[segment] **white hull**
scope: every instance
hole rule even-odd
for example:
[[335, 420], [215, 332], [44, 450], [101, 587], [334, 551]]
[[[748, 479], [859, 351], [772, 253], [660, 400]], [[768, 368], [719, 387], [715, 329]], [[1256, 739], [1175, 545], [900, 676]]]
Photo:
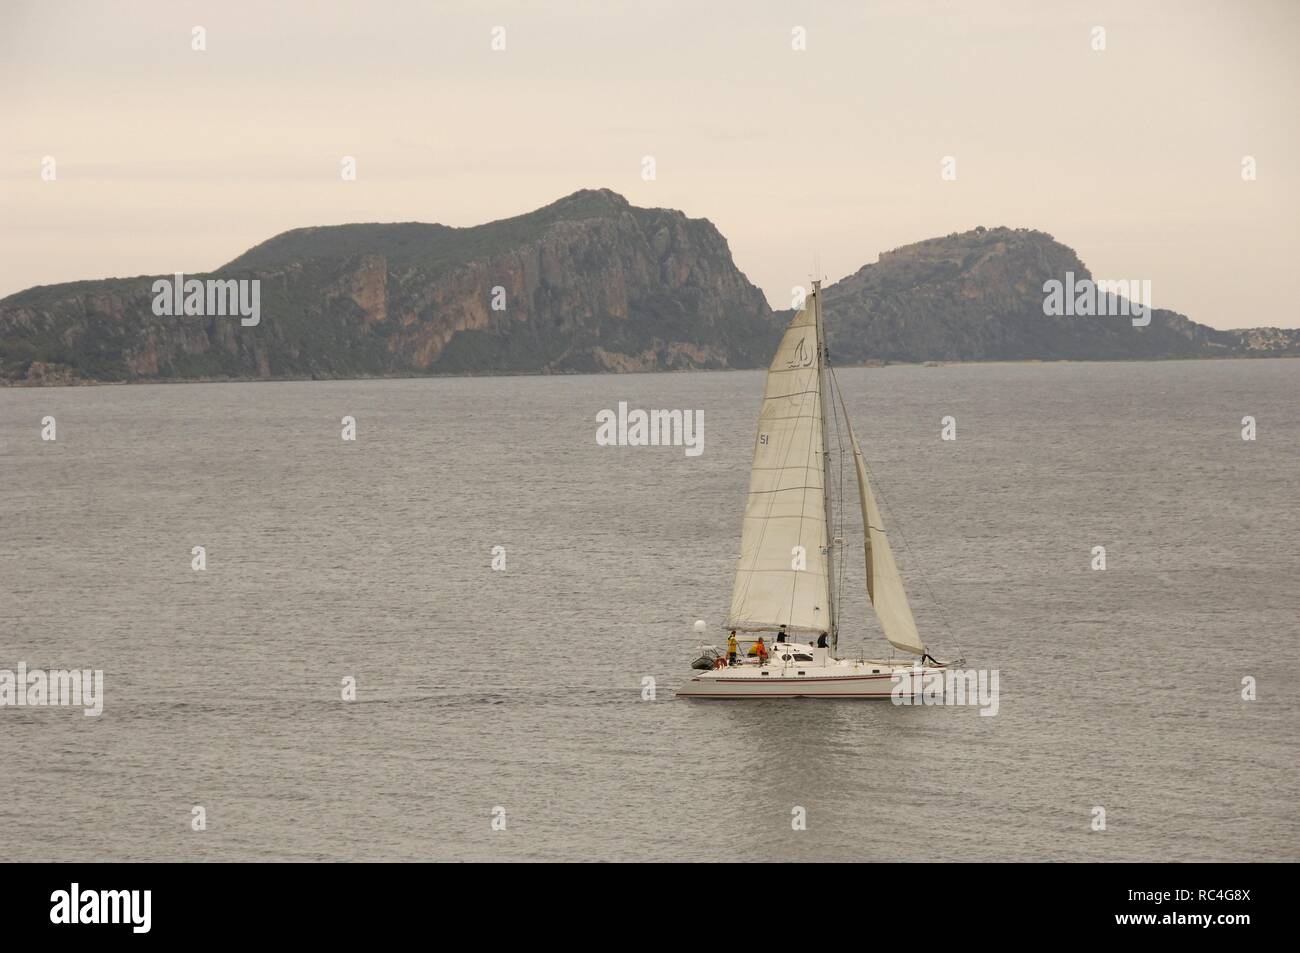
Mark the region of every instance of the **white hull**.
[[[945, 665], [928, 665], [917, 668], [911, 662], [834, 659], [823, 649], [803, 652], [815, 655], [812, 661], [781, 661], [777, 655], [766, 666], [749, 659], [736, 665], [699, 672], [677, 691], [677, 697], [708, 699], [765, 698], [822, 698], [891, 699], [895, 688], [895, 675], [905, 673], [927, 675], [946, 671]], [[922, 684], [913, 680], [903, 683], [902, 697], [911, 697], [912, 686]]]

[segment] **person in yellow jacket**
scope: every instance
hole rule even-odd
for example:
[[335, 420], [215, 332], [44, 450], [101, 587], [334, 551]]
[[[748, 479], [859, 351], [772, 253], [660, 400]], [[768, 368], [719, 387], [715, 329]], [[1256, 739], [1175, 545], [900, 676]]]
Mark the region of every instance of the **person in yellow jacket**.
[[735, 665], [738, 652], [738, 644], [734, 629], [730, 634], [727, 642], [728, 660], [728, 665]]

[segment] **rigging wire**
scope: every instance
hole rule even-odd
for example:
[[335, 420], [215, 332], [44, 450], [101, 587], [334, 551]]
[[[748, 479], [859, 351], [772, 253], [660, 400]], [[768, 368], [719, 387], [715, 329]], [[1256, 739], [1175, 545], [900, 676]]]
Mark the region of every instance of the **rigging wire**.
[[837, 391], [837, 385], [830, 364], [828, 348], [824, 352], [825, 365], [828, 372], [828, 393], [831, 397], [832, 416], [838, 450], [838, 487], [837, 494], [831, 498], [837, 503], [835, 526], [831, 528], [832, 538], [828, 543], [833, 546], [835, 537], [841, 540], [837, 569], [836, 598], [837, 605], [841, 605], [844, 585], [846, 561], [843, 557], [843, 542], [845, 538], [844, 469], [845, 446], [840, 421], [840, 412], [838, 403], [834, 398]]

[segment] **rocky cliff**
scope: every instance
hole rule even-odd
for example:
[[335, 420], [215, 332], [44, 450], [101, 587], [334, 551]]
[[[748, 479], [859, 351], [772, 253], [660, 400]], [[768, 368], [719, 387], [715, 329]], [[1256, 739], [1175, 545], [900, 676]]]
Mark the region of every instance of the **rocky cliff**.
[[615, 192], [583, 190], [535, 212], [469, 229], [416, 223], [351, 225], [291, 230], [255, 247], [213, 274], [185, 277], [260, 280], [260, 324], [244, 327], [237, 316], [156, 315], [152, 309], [154, 276], [36, 287], [0, 301], [0, 379], [33, 383], [169, 379], [309, 377], [479, 373], [540, 373], [752, 367], [767, 363], [779, 332], [761, 292], [734, 266], [726, 241], [712, 224], [671, 210], [635, 208]]

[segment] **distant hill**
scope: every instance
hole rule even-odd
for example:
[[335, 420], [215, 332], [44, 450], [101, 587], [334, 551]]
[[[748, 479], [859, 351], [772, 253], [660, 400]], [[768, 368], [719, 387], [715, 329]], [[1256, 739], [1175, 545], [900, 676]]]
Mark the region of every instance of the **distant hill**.
[[735, 267], [726, 241], [711, 223], [672, 210], [636, 208], [614, 192], [583, 190], [528, 214], [467, 229], [416, 223], [351, 225], [297, 229], [277, 236], [248, 251], [214, 273], [222, 278], [261, 279], [260, 325], [244, 328], [237, 317], [155, 316], [151, 286], [156, 276], [81, 282], [33, 288], [0, 300], [0, 380], [36, 382], [309, 377], [326, 378], [434, 374], [545, 373], [752, 367], [767, 363], [780, 333], [762, 293]]
[[[255, 246], [213, 274], [185, 277], [257, 278], [261, 283], [261, 323], [244, 328], [237, 317], [157, 316], [152, 309], [154, 276], [33, 287], [0, 300], [0, 383], [32, 384], [180, 379], [337, 378], [447, 374], [611, 372], [766, 366], [788, 313], [772, 313], [761, 293], [735, 266], [726, 241], [711, 223], [673, 210], [637, 208], [609, 190], [583, 190], [526, 215], [468, 228], [419, 223], [365, 224], [295, 229]], [[1047, 317], [1043, 312], [1043, 282], [1072, 271], [1078, 280], [1090, 274], [1074, 252], [1044, 233], [1022, 229], [981, 228], [898, 248], [825, 290], [828, 334], [836, 362], [1043, 359], [1115, 359], [1300, 354], [1300, 331], [1267, 328], [1220, 332], [1168, 310], [1156, 310], [1147, 328], [1116, 317]]]
[[[879, 260], [825, 289], [827, 337], [838, 362], [956, 360], [1085, 359], [1133, 359], [1300, 354], [1300, 330], [1261, 329], [1222, 331], [1198, 324], [1171, 310], [1155, 308], [1146, 327], [1135, 327], [1128, 317], [1047, 316], [1044, 312], [1044, 283], [1073, 272], [1075, 281], [1094, 277], [1073, 250], [1038, 230], [999, 228], [973, 230], [911, 244], [881, 255]], [[1100, 278], [1125, 279], [1133, 275], [1107, 275]], [[1152, 297], [1160, 303], [1158, 286]]]

